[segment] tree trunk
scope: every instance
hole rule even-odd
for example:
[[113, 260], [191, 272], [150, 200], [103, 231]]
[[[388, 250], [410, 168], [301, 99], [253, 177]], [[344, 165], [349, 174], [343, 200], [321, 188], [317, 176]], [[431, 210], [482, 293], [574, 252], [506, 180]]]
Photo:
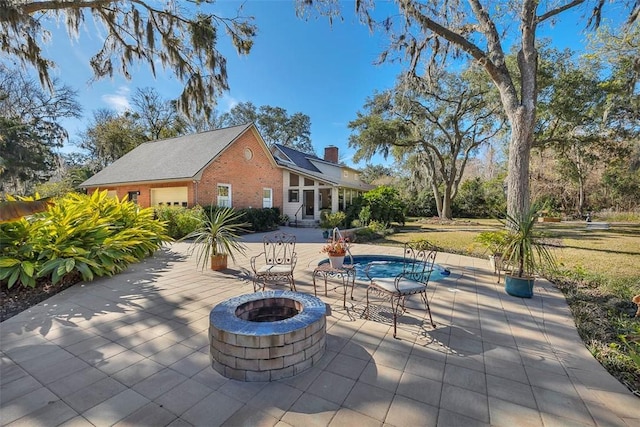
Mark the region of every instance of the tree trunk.
[[535, 108], [520, 105], [517, 110], [508, 116], [511, 126], [511, 135], [509, 147], [508, 172], [507, 183], [507, 213], [511, 216], [517, 218], [529, 211], [530, 201], [529, 173], [530, 167], [530, 152], [533, 138], [535, 115]]
[[578, 213], [582, 216], [584, 208], [585, 196], [585, 191], [584, 189], [585, 185], [584, 180], [581, 174], [579, 174], [578, 179], [578, 189], [579, 193], [578, 198]]
[[442, 218], [443, 210], [442, 199], [437, 184], [433, 181], [435, 180], [431, 179], [431, 186], [435, 201], [438, 215], [439, 218]]
[[451, 191], [450, 186], [447, 185], [442, 196], [442, 210], [439, 214], [440, 220], [452, 220], [451, 195]]

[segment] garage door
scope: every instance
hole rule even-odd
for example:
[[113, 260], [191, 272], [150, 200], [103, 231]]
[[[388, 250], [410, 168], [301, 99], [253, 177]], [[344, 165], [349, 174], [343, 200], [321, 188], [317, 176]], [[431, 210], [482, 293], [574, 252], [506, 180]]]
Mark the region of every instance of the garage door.
[[188, 191], [187, 187], [169, 187], [167, 188], [163, 188], [151, 189], [151, 206], [186, 206], [188, 201]]

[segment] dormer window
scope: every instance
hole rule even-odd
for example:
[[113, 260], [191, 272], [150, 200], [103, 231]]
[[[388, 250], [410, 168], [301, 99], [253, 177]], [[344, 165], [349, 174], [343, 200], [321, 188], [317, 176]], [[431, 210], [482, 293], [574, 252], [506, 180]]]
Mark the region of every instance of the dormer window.
[[344, 170], [343, 173], [343, 177], [348, 178], [349, 174], [347, 170]]

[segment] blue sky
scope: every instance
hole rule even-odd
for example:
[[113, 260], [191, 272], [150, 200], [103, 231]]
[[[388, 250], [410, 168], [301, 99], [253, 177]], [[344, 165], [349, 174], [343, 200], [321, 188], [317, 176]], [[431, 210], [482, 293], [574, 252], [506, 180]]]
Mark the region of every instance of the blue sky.
[[[327, 18], [312, 17], [306, 21], [296, 17], [293, 1], [263, 0], [250, 0], [244, 3], [244, 14], [255, 17], [258, 33], [249, 56], [238, 56], [227, 37], [220, 37], [218, 48], [227, 56], [230, 91], [219, 100], [217, 109], [223, 113], [239, 102], [251, 101], [255, 106], [268, 105], [285, 108], [289, 114], [300, 112], [311, 117], [311, 139], [318, 155], [322, 155], [325, 145], [339, 146], [341, 160], [349, 162], [353, 149], [348, 148], [349, 129], [347, 125], [362, 108], [365, 100], [377, 90], [391, 88], [401, 67], [397, 64], [373, 65], [374, 61], [387, 44], [385, 36], [371, 33], [354, 15], [352, 2], [343, 2], [344, 21], [335, 20], [331, 26]], [[124, 109], [136, 88], [153, 86], [168, 100], [177, 97], [182, 88], [170, 72], [160, 72], [155, 81], [145, 65], [134, 68], [132, 81], [119, 76], [90, 83], [92, 75], [88, 59], [99, 47], [99, 36], [90, 19], [77, 40], [70, 40], [63, 25], [47, 27], [52, 31], [52, 40], [44, 49], [47, 55], [57, 62], [57, 68], [51, 73], [63, 82], [77, 89], [84, 116], [82, 120], [70, 120], [65, 123], [73, 141], [85, 129], [94, 111], [101, 108]], [[554, 45], [560, 48], [580, 49], [583, 42], [584, 21], [576, 23], [574, 14], [550, 28], [545, 28], [539, 36], [554, 35]], [[232, 15], [241, 2], [223, 1], [214, 6], [225, 15]], [[378, 10], [396, 10], [391, 2], [377, 5]], [[64, 151], [73, 151], [74, 147], [68, 146]]]

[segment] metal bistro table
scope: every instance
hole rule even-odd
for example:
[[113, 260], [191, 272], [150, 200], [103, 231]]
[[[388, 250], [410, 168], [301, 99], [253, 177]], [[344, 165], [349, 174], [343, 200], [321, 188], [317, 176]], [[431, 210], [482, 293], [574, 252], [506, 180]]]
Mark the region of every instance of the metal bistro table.
[[327, 296], [327, 278], [339, 278], [342, 280], [343, 292], [343, 306], [346, 310], [346, 298], [348, 287], [351, 286], [351, 298], [353, 301], [353, 289], [355, 285], [355, 281], [356, 273], [355, 266], [347, 264], [339, 268], [334, 268], [329, 263], [319, 265], [319, 266], [313, 270], [313, 275], [314, 295], [317, 296], [316, 287], [316, 276], [320, 276], [324, 277], [325, 291], [325, 296]]

